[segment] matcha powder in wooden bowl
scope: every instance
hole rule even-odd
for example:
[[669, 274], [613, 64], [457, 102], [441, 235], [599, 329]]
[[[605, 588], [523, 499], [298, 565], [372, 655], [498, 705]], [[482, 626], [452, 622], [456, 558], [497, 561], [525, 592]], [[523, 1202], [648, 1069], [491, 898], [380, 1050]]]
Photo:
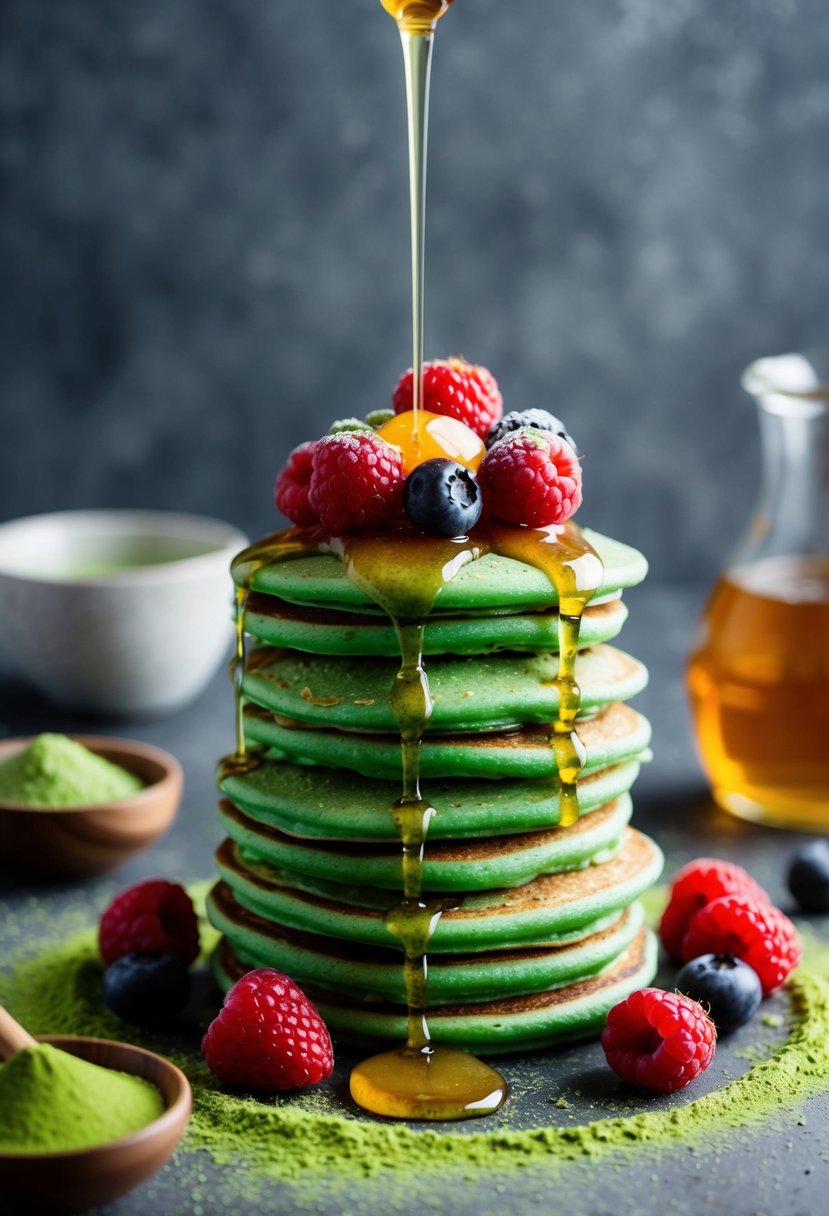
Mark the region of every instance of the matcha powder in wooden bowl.
[[0, 1153], [54, 1153], [96, 1147], [119, 1139], [159, 1118], [165, 1109], [161, 1093], [150, 1083], [142, 1078], [101, 1067], [47, 1044], [23, 1049], [0, 1067]]
[[136, 775], [92, 752], [79, 743], [61, 734], [45, 733], [40, 735], [27, 746], [0, 762], [0, 801], [36, 808], [61, 808], [99, 805], [131, 796], [144, 788], [143, 783]]

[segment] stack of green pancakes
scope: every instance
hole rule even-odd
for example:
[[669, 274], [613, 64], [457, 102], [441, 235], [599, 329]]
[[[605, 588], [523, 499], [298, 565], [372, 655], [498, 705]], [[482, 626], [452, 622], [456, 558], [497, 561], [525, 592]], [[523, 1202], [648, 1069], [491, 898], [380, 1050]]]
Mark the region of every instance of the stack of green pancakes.
[[[620, 593], [645, 577], [646, 560], [632, 548], [585, 530], [604, 565], [604, 583], [583, 614], [576, 672], [582, 700], [577, 732], [587, 755], [578, 783], [579, 820], [559, 827], [560, 790], [550, 732], [557, 712], [558, 618], [548, 579], [539, 569], [490, 553], [465, 566], [439, 593], [425, 630], [424, 658], [434, 706], [420, 750], [421, 791], [434, 810], [421, 871], [424, 897], [445, 896], [448, 909], [437, 921], [429, 946], [428, 1018], [433, 1040], [492, 1053], [539, 1047], [596, 1032], [612, 1004], [653, 978], [656, 951], [637, 899], [660, 874], [662, 859], [658, 846], [628, 825], [633, 807], [629, 791], [648, 753], [650, 726], [627, 702], [647, 683], [644, 665], [611, 644], [628, 615]], [[402, 848], [391, 809], [401, 792], [401, 746], [388, 696], [401, 662], [393, 622], [347, 577], [342, 563], [331, 555], [314, 555], [263, 565], [251, 576], [244, 621], [253, 643], [242, 682], [246, 744], [261, 761], [248, 771], [223, 771], [219, 814], [227, 836], [217, 853], [220, 880], [208, 899], [209, 918], [223, 935], [214, 966], [225, 988], [251, 967], [274, 967], [291, 975], [314, 1000], [334, 1034], [348, 1041], [404, 1040], [408, 1031], [401, 944], [386, 926], [386, 914], [402, 895]]]

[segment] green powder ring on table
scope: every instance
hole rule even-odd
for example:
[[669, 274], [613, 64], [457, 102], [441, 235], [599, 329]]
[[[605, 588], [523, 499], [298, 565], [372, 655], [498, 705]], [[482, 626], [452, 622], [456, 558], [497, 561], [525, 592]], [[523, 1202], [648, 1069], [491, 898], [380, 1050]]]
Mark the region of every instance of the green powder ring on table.
[[[720, 1152], [741, 1132], [761, 1127], [774, 1117], [797, 1121], [804, 1103], [811, 1097], [829, 1094], [829, 981], [829, 947], [805, 933], [805, 962], [786, 987], [792, 1025], [771, 1056], [753, 1064], [744, 1075], [715, 1091], [663, 1110], [647, 1110], [626, 1116], [596, 1118], [588, 1122], [515, 1131], [502, 1127], [465, 1134], [359, 1120], [336, 1111], [323, 1087], [277, 1103], [222, 1091], [209, 1076], [197, 1051], [167, 1050], [189, 1074], [195, 1090], [195, 1112], [176, 1164], [185, 1185], [203, 1183], [202, 1149], [218, 1164], [236, 1167], [216, 1175], [211, 1184], [228, 1203], [257, 1200], [268, 1181], [286, 1183], [318, 1201], [329, 1187], [354, 1199], [355, 1188], [373, 1178], [380, 1179], [387, 1202], [412, 1196], [419, 1181], [427, 1186], [453, 1170], [508, 1182], [508, 1171], [531, 1167], [553, 1175], [568, 1165], [614, 1164], [630, 1155], [675, 1150], [680, 1145]], [[98, 1001], [100, 981], [94, 929], [86, 926], [67, 938], [43, 937], [34, 958], [30, 947], [7, 959], [8, 969], [0, 975], [0, 998], [35, 1031], [116, 1035], [120, 1024]], [[171, 1046], [158, 1036], [145, 1035], [147, 1046], [163, 1050]], [[49, 917], [43, 913], [42, 932], [49, 928]], [[80, 910], [75, 925], [86, 915]]]

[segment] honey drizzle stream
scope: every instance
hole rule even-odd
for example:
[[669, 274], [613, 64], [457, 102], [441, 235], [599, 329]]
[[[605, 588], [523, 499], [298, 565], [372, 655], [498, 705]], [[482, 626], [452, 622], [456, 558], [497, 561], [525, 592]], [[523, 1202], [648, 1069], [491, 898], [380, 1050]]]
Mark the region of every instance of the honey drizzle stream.
[[438, 20], [446, 11], [452, 0], [380, 0], [398, 24], [403, 53], [407, 103], [411, 244], [413, 417], [412, 424], [412, 439], [416, 452], [419, 444], [418, 414], [423, 404], [423, 382], [425, 271], [425, 214], [429, 95], [434, 32]]
[[261, 761], [260, 752], [248, 752], [244, 732], [244, 720], [243, 681], [246, 668], [245, 616], [252, 578], [258, 570], [269, 564], [318, 553], [321, 546], [321, 536], [318, 529], [292, 528], [268, 536], [239, 553], [232, 562], [231, 569], [236, 587], [234, 605], [235, 648], [230, 663], [230, 676], [234, 692], [235, 752], [223, 757], [218, 766], [217, 781], [232, 775], [241, 775], [257, 768]]
[[[401, 744], [402, 794], [391, 809], [402, 843], [403, 900], [387, 911], [386, 926], [404, 947], [404, 975], [407, 1003], [407, 1054], [433, 1056], [426, 1014], [428, 972], [427, 949], [442, 913], [458, 905], [457, 899], [422, 899], [423, 856], [430, 823], [437, 812], [420, 794], [420, 754], [423, 735], [434, 708], [423, 660], [423, 644], [426, 622], [441, 588], [469, 562], [481, 555], [480, 547], [465, 538], [438, 539], [404, 533], [400, 536], [356, 537], [332, 542], [332, 549], [341, 555], [347, 576], [387, 613], [396, 631], [402, 661], [390, 693], [390, 705], [398, 725]], [[405, 562], [399, 561], [400, 543], [406, 545]]]
[[417, 424], [418, 412], [423, 407], [423, 391], [425, 247], [425, 214], [428, 113], [433, 33], [412, 32], [401, 24], [400, 30], [405, 72], [409, 136], [409, 158], [412, 282], [412, 390], [413, 416], [412, 433], [416, 447], [419, 435]]
[[574, 524], [542, 528], [517, 528], [494, 524], [488, 526], [489, 545], [494, 552], [540, 570], [555, 588], [558, 609], [559, 661], [555, 679], [558, 707], [552, 726], [551, 743], [555, 755], [560, 800], [559, 827], [568, 827], [579, 818], [577, 779], [587, 757], [576, 728], [581, 699], [575, 668], [578, 653], [581, 618], [587, 604], [602, 584], [603, 568], [600, 558]]
[[481, 555], [485, 547], [469, 538], [442, 539], [408, 532], [374, 537], [353, 537], [331, 542], [333, 550], [340, 552], [348, 578], [386, 611], [397, 633], [402, 661], [390, 693], [390, 702], [401, 736], [402, 795], [391, 808], [402, 841], [403, 899], [387, 912], [386, 925], [403, 946], [405, 987], [407, 1003], [407, 1040], [403, 1046], [362, 1061], [351, 1073], [350, 1092], [357, 1103], [371, 1112], [388, 1116], [421, 1119], [461, 1119], [493, 1112], [505, 1102], [509, 1089], [500, 1074], [470, 1054], [446, 1046], [432, 1044], [427, 1017], [428, 945], [443, 912], [459, 905], [457, 898], [422, 898], [424, 852], [428, 828], [437, 811], [421, 795], [419, 774], [422, 739], [434, 707], [423, 662], [423, 644], [426, 622], [441, 589], [468, 563]]
[[404, 947], [404, 977], [407, 1007], [407, 1049], [417, 1052], [429, 1049], [430, 1039], [426, 1011], [428, 976], [427, 952], [430, 941], [442, 913], [457, 905], [457, 900], [422, 900], [422, 880], [425, 846], [430, 824], [437, 811], [420, 794], [420, 751], [423, 732], [433, 710], [427, 675], [422, 664], [425, 620], [405, 622], [393, 617], [401, 655], [401, 665], [390, 694], [390, 704], [400, 731], [402, 779], [402, 794], [391, 810], [402, 844], [403, 901], [388, 910], [385, 925]]

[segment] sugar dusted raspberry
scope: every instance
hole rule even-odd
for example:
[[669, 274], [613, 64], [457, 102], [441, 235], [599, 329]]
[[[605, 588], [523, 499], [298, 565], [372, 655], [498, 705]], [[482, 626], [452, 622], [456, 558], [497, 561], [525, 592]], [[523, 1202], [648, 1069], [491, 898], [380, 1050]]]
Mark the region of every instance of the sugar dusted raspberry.
[[309, 490], [310, 504], [317, 513], [324, 528], [333, 535], [352, 530], [379, 528], [399, 518], [402, 510], [404, 476], [400, 450], [371, 431], [341, 433], [323, 438], [317, 443], [313, 456], [313, 469]]
[[[457, 356], [446, 360], [437, 360], [423, 364], [423, 409], [432, 413], [451, 416], [463, 422], [484, 439], [490, 428], [503, 414], [503, 401], [495, 378], [486, 367], [469, 364]], [[393, 404], [396, 414], [413, 409], [413, 374], [410, 368], [401, 378], [393, 394]]]
[[700, 1004], [678, 993], [670, 993], [654, 988], [644, 988], [634, 992], [610, 1011], [600, 1039], [608, 1064], [626, 1082], [659, 1092], [668, 1093], [682, 1088], [699, 1076], [710, 1064], [715, 1052], [716, 1028]]
[[581, 502], [581, 470], [578, 459], [570, 446], [558, 436], [528, 428], [522, 428], [496, 443], [488, 452], [479, 469], [478, 480], [483, 490], [485, 514], [503, 522], [538, 527], [563, 523], [576, 511]]
[[127, 954], [161, 955], [170, 953], [189, 965], [199, 954], [199, 936], [198, 921], [191, 899], [180, 885], [159, 879], [142, 882], [123, 891], [112, 901], [101, 918], [99, 929], [100, 953], [106, 967]]
[[328, 1031], [316, 1008], [290, 978], [273, 969], [263, 968], [244, 975], [228, 993], [221, 1011], [208, 1028], [202, 1043], [203, 1055], [212, 1073], [226, 1083], [273, 1091], [290, 1090], [318, 1082], [331, 1074], [333, 1067], [333, 1049]]
[[767, 903], [749, 898], [741, 894], [722, 895], [694, 913], [683, 939], [681, 949], [683, 961], [688, 961], [706, 953], [731, 954], [745, 962], [757, 972], [766, 997], [783, 983], [800, 961], [800, 947], [795, 927], [784, 914]]
[[663, 915], [659, 932], [663, 944], [671, 958], [680, 959], [682, 955], [682, 940], [696, 911], [718, 897], [728, 894], [741, 894], [765, 904], [770, 902], [765, 892], [744, 868], [734, 863], [714, 858], [698, 858], [680, 869], [673, 880], [668, 904]]
[[309, 501], [309, 485], [311, 480], [313, 465], [313, 454], [317, 445], [316, 441], [309, 441], [302, 444], [292, 450], [284, 467], [278, 476], [274, 489], [274, 497], [276, 508], [295, 524], [302, 526], [312, 526], [319, 522], [319, 518]]

